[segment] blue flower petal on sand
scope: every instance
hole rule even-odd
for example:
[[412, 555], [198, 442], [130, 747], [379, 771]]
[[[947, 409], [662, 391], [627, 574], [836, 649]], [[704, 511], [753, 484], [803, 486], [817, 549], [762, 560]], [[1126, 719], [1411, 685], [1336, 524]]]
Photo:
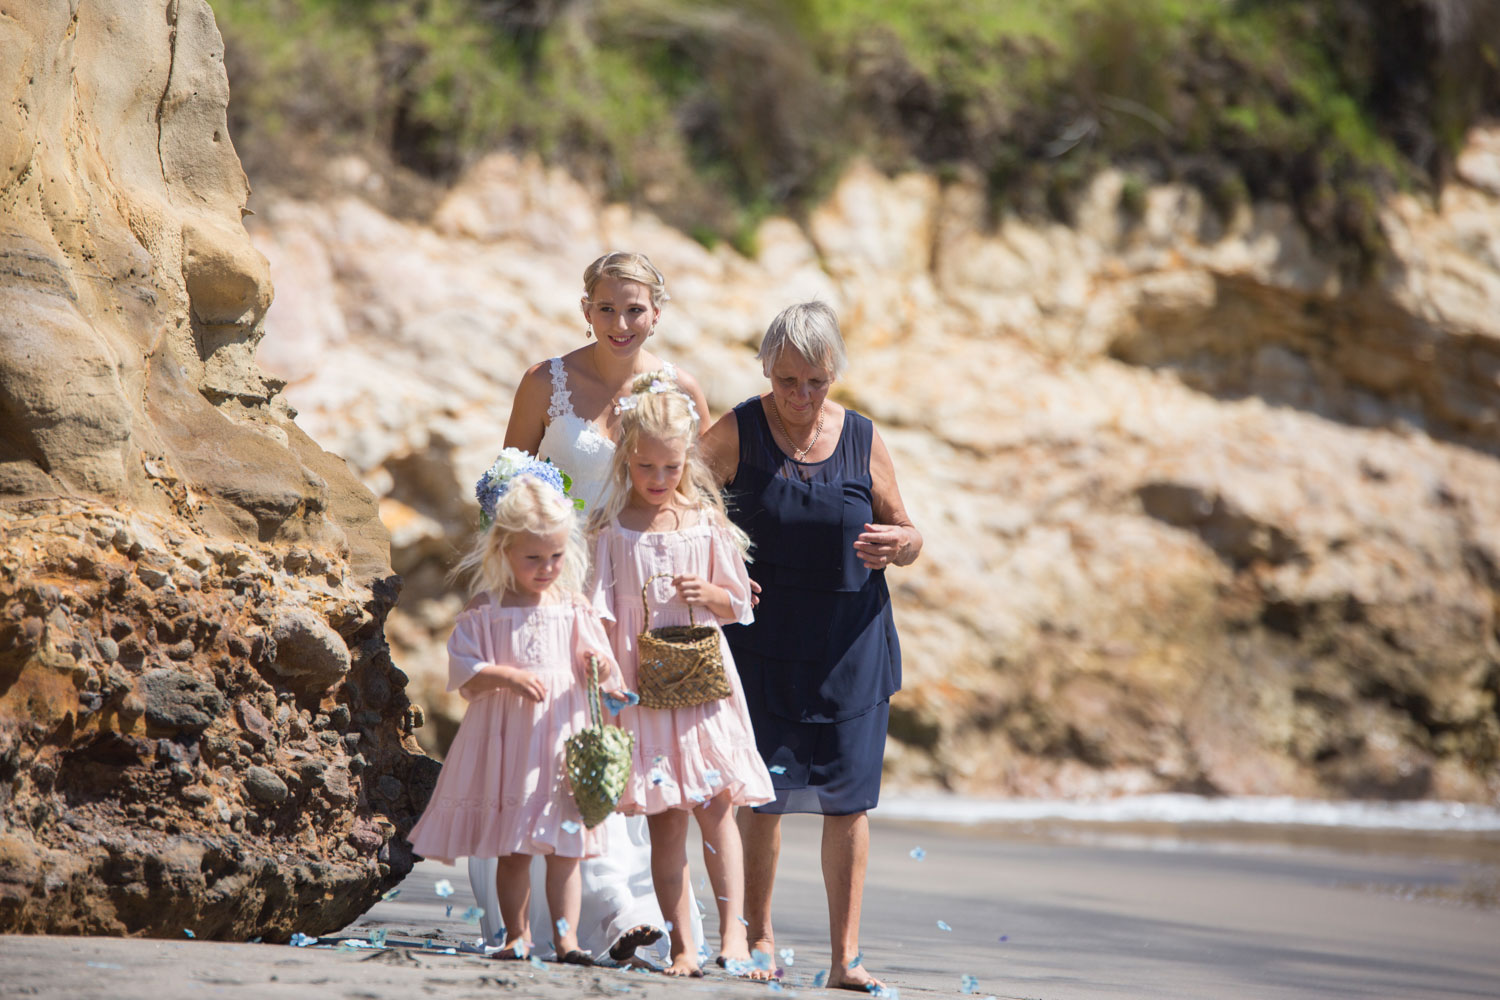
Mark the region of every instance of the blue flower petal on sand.
[[477, 922], [484, 916], [485, 912], [483, 908], [475, 906], [467, 909], [462, 916], [462, 919], [467, 922]]
[[309, 936], [300, 932], [295, 932], [289, 940], [289, 944], [294, 947], [307, 947], [316, 943], [317, 939]]
[[820, 970], [813, 976], [812, 985], [816, 988], [820, 988], [825, 985], [827, 978], [827, 974], [826, 970]]
[[568, 820], [563, 820], [560, 825], [563, 830], [569, 834], [576, 834], [583, 828], [580, 824], [570, 819]]
[[966, 974], [961, 978], [961, 992], [964, 994], [974, 994], [978, 989], [978, 981], [975, 976]]
[[445, 917], [451, 917], [452, 913], [453, 906], [450, 904], [445, 907]]
[[185, 936], [191, 939], [196, 938], [196, 934], [190, 929], [184, 928], [184, 932]]
[[785, 966], [790, 967], [794, 966], [794, 950], [791, 948], [782, 948], [779, 952], [779, 956]]
[[1002, 943], [1008, 942], [1008, 935], [1001, 935], [998, 939], [999, 942]]
[[938, 920], [937, 925], [938, 929], [945, 932], [951, 932], [952, 928], [946, 921]]
[[909, 856], [914, 859], [920, 861], [925, 860], [926, 852], [922, 847], [916, 846], [909, 851]]
[[374, 946], [380, 948], [385, 948], [388, 935], [388, 929], [379, 929], [372, 932], [369, 937], [370, 943]]
[[450, 881], [445, 879], [440, 879], [434, 885], [434, 893], [441, 898], [446, 898], [451, 897], [454, 893], [454, 889]]
[[529, 962], [533, 968], [543, 971], [546, 971], [547, 965], [539, 958], [534, 954], [529, 957]]

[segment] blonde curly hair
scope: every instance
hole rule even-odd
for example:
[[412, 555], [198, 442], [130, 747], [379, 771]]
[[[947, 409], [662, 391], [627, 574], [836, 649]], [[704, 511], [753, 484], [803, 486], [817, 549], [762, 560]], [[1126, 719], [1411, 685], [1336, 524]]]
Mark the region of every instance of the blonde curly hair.
[[588, 558], [580, 519], [572, 502], [554, 486], [534, 476], [517, 476], [495, 503], [493, 519], [449, 575], [450, 582], [466, 575], [472, 578], [472, 594], [488, 593], [498, 606], [506, 593], [515, 589], [515, 581], [506, 552], [520, 534], [546, 535], [567, 530], [567, 539], [563, 563], [556, 584], [566, 594], [581, 594], [587, 574]]

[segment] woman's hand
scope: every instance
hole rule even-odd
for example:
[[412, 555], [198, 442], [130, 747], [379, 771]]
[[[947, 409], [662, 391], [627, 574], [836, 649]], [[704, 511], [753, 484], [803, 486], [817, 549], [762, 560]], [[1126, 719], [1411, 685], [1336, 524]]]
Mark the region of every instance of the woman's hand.
[[907, 565], [912, 559], [908, 556], [909, 542], [908, 535], [909, 529], [901, 525], [871, 524], [867, 523], [853, 545], [862, 563], [870, 570], [882, 570], [891, 565]]
[[912, 564], [919, 556], [923, 543], [922, 536], [905, 511], [896, 479], [893, 461], [881, 435], [876, 429], [872, 434], [872, 447], [870, 465], [872, 484], [872, 506], [877, 523], [867, 523], [853, 546], [862, 562], [870, 570], [882, 570], [893, 564], [903, 566]]
[[705, 607], [719, 618], [729, 618], [733, 613], [729, 593], [723, 588], [693, 574], [682, 574], [673, 578], [672, 583], [682, 601], [690, 606]]

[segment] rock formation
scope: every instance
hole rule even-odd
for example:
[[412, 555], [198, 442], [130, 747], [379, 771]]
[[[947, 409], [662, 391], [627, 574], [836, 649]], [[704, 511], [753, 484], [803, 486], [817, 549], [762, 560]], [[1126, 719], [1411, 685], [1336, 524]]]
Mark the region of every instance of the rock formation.
[[648, 215], [605, 203], [560, 171], [505, 154], [480, 162], [425, 223], [390, 219], [358, 194], [381, 179], [355, 162], [334, 164], [324, 201], [266, 198], [250, 230], [279, 279], [262, 361], [290, 381], [287, 392], [314, 438], [347, 457], [378, 496], [407, 588], [387, 632], [437, 725], [423, 731], [438, 750], [462, 709], [443, 693], [441, 643], [461, 599], [441, 579], [476, 522], [468, 487], [499, 447], [515, 381], [527, 364], [583, 343], [577, 310], [582, 266], [604, 248], [647, 250], [669, 277], [659, 351], [692, 368], [719, 413], [762, 385], [750, 352], [765, 324], [789, 300], [821, 296], [841, 311], [853, 366], [837, 392], [876, 418], [893, 450], [906, 499], [928, 540], [922, 561], [892, 575], [906, 657], [906, 690], [896, 698], [887, 768], [892, 781], [975, 792], [1050, 795], [1172, 790], [1495, 801], [1500, 794], [1500, 507], [1500, 193], [1496, 130], [1478, 131], [1441, 197], [1396, 196], [1383, 211], [1393, 253], [1382, 273], [1350, 285], [1323, 258], [1284, 205], [1255, 203], [1222, 218], [1191, 188], [1165, 184], [1126, 199], [1122, 174], [1098, 176], [1072, 225], [1010, 217], [989, 223], [982, 181], [851, 170], [810, 220], [764, 223], [755, 259], [698, 244]]
[[224, 123], [228, 96], [221, 39], [204, 0], [41, 0], [0, 10], [0, 358], [0, 931], [281, 938], [345, 925], [409, 870], [412, 858], [401, 837], [429, 792], [435, 769], [409, 736], [421, 715], [409, 706], [381, 630], [398, 590], [375, 500], [345, 465], [302, 433], [253, 357], [272, 292], [267, 264], [242, 227], [248, 187]]

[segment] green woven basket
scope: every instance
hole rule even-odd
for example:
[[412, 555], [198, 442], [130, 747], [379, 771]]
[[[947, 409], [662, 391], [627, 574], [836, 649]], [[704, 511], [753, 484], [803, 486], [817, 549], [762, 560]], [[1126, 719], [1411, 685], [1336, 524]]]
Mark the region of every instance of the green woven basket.
[[586, 827], [592, 828], [600, 823], [612, 812], [626, 788], [630, 777], [635, 734], [618, 727], [604, 724], [599, 705], [598, 661], [596, 654], [589, 653], [590, 679], [588, 690], [591, 724], [568, 738], [566, 742], [565, 768], [574, 799]]

